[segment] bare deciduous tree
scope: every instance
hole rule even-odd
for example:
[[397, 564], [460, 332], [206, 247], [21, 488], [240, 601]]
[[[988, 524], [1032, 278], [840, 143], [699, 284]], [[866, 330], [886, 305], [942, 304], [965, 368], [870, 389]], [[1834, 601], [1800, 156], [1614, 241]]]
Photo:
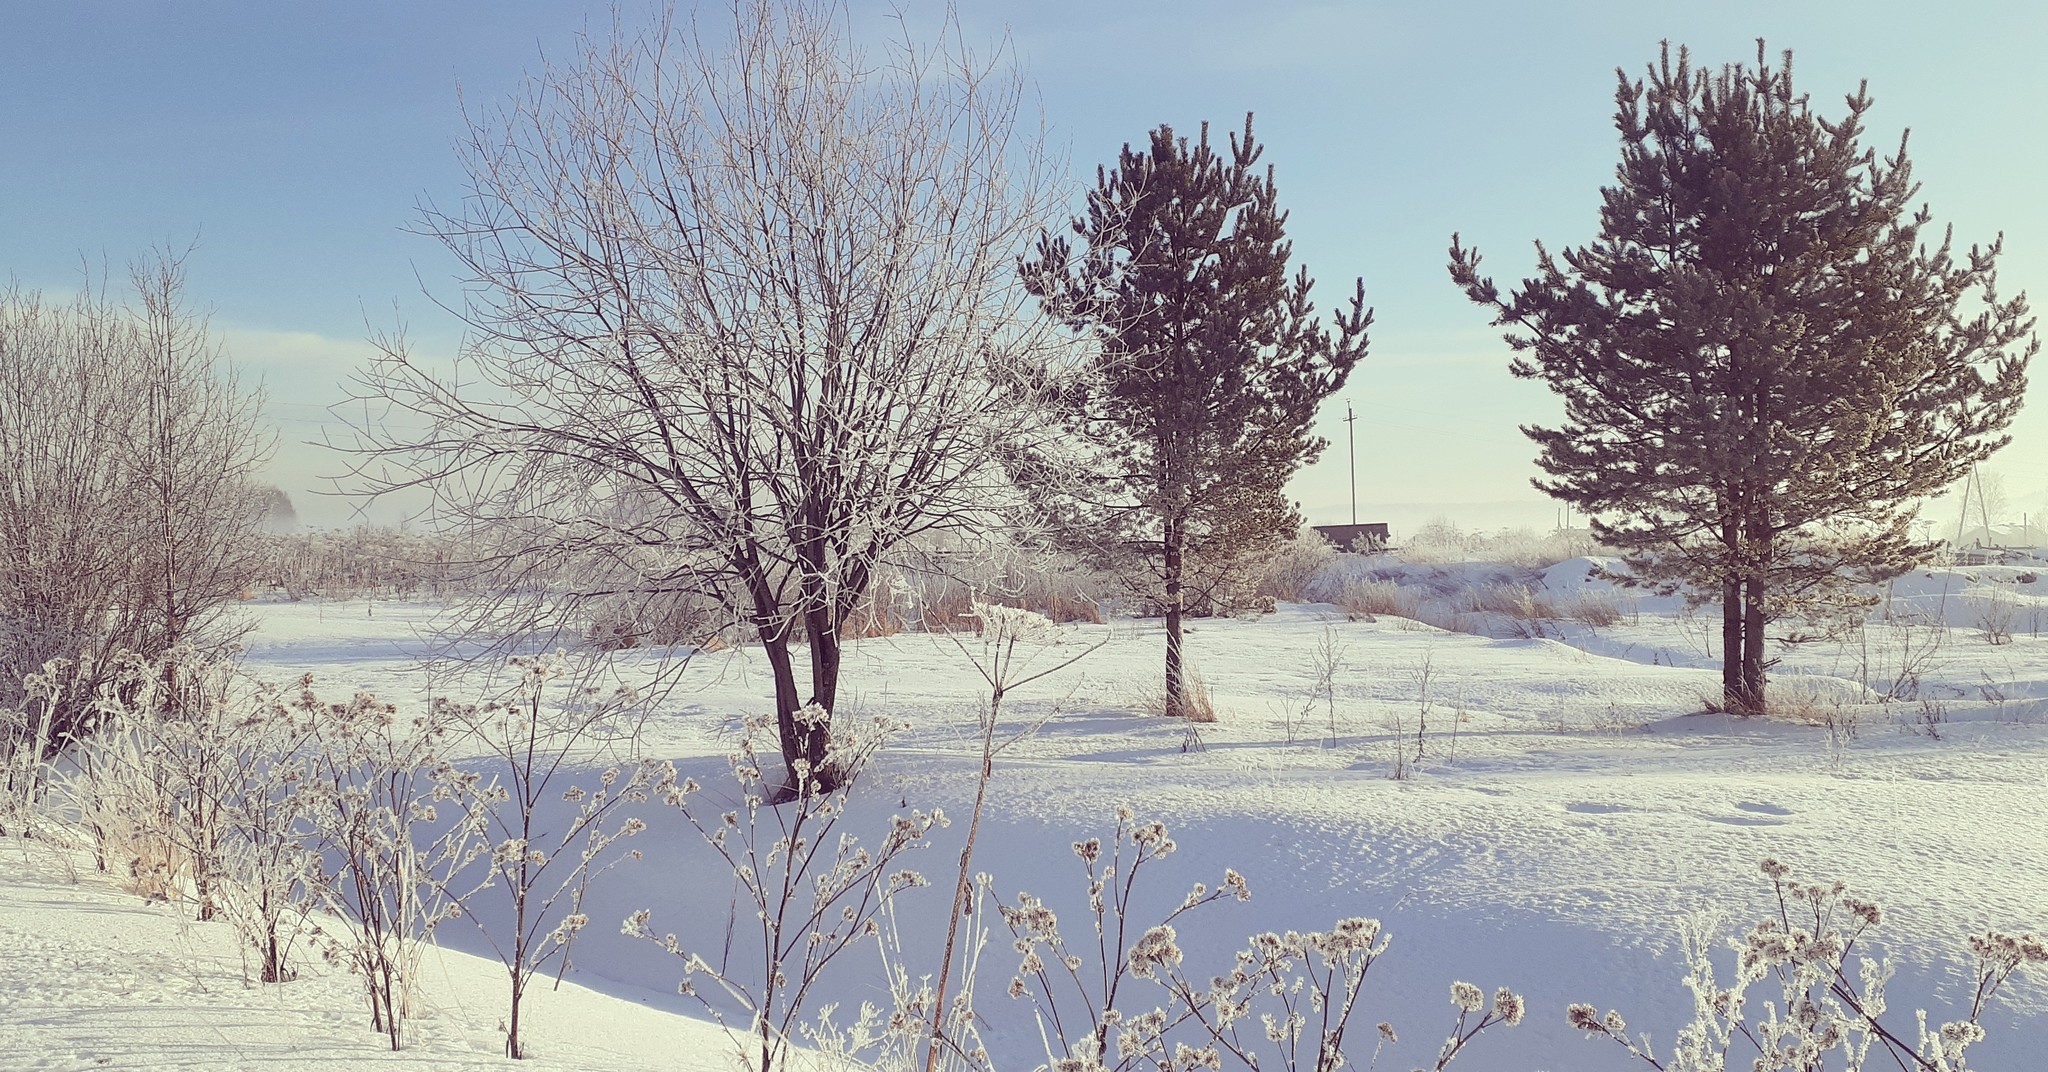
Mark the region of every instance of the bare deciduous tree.
[[142, 406], [144, 426], [131, 444], [138, 456], [132, 464], [146, 491], [149, 555], [135, 566], [149, 572], [153, 595], [148, 626], [157, 635], [144, 641], [150, 653], [194, 640], [219, 623], [220, 612], [257, 574], [261, 558], [260, 527], [269, 508], [265, 488], [255, 480], [272, 447], [272, 436], [260, 425], [261, 394], [240, 389], [205, 318], [185, 305], [184, 254], [159, 249], [132, 265], [131, 281], [141, 307], [132, 314], [140, 347], [139, 394], [129, 404]]
[[[669, 16], [646, 30], [585, 41], [572, 64], [545, 67], [507, 108], [473, 119], [461, 152], [471, 187], [459, 209], [425, 208], [422, 227], [467, 269], [466, 344], [455, 369], [430, 370], [400, 338], [387, 338], [363, 385], [390, 420], [365, 429], [362, 470], [374, 489], [431, 488], [437, 510], [493, 543], [500, 584], [484, 613], [499, 625], [565, 624], [579, 604], [629, 591], [649, 599], [714, 598], [759, 637], [772, 672], [785, 765], [822, 764], [828, 727], [795, 720], [807, 705], [831, 712], [839, 691], [841, 630], [887, 556], [939, 531], [980, 526], [1008, 489], [999, 464], [1012, 437], [1028, 426], [1038, 332], [1024, 312], [1013, 259], [1039, 225], [1038, 140], [1016, 124], [1021, 83], [1004, 63], [974, 59], [951, 36], [927, 48], [906, 33], [884, 62], [870, 62], [846, 40], [844, 9], [829, 0], [736, 0], [729, 31], [714, 38]], [[808, 650], [809, 682], [801, 685], [794, 648]]]
[[16, 286], [0, 294], [0, 708], [20, 700], [23, 678], [57, 658], [76, 679], [57, 693], [73, 699], [38, 707], [51, 725], [25, 729], [52, 749], [62, 749], [89, 719], [90, 705], [124, 649], [152, 659], [178, 644], [214, 647], [234, 637], [221, 611], [254, 574], [262, 505], [252, 481], [271, 444], [259, 421], [261, 398], [237, 386], [206, 326], [183, 302], [183, 254], [159, 250], [136, 262], [131, 275], [141, 308], [125, 308], [91, 285], [67, 304]]

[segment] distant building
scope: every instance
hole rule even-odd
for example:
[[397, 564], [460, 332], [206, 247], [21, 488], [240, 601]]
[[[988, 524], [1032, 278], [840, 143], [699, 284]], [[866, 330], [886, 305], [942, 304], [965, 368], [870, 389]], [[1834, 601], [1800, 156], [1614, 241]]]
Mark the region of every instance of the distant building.
[[1364, 524], [1345, 524], [1312, 526], [1315, 531], [1340, 551], [1370, 552], [1386, 549], [1390, 538], [1389, 526], [1385, 523], [1368, 523]]

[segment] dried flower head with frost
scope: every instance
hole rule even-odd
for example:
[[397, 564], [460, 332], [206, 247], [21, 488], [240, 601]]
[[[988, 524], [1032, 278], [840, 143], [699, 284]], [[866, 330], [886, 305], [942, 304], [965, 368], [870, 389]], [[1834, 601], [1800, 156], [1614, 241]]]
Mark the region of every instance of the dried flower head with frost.
[[1129, 954], [1129, 963], [1132, 973], [1140, 978], [1157, 979], [1160, 967], [1170, 968], [1181, 962], [1182, 954], [1177, 942], [1177, 933], [1171, 925], [1161, 924], [1151, 928], [1142, 935]]
[[1327, 934], [1313, 934], [1307, 937], [1318, 951], [1329, 957], [1340, 957], [1362, 953], [1376, 956], [1385, 946], [1374, 946], [1381, 934], [1381, 921], [1364, 917], [1350, 917], [1337, 922]]
[[1492, 1012], [1493, 1017], [1510, 1026], [1518, 1026], [1524, 1017], [1525, 1007], [1522, 997], [1503, 986], [1495, 994]]

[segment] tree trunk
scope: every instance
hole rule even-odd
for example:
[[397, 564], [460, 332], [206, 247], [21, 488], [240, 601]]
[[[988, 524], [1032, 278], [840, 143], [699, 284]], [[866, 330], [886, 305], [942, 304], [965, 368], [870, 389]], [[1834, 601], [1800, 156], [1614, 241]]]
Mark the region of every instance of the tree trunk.
[[764, 654], [769, 664], [774, 685], [778, 736], [786, 767], [785, 783], [775, 796], [776, 802], [793, 798], [796, 791], [797, 781], [796, 773], [798, 761], [805, 757], [795, 715], [802, 706], [802, 698], [796, 683], [786, 626], [759, 626]]
[[264, 900], [266, 920], [261, 981], [267, 983], [280, 983], [284, 981], [285, 970], [280, 939], [275, 921], [270, 916], [269, 894], [265, 893]]
[[770, 802], [782, 803], [795, 798], [800, 790], [799, 764], [810, 770], [809, 780], [819, 792], [830, 792], [841, 786], [844, 773], [833, 769], [827, 761], [830, 732], [829, 720], [800, 721], [797, 716], [806, 705], [816, 703], [829, 715], [834, 711], [841, 660], [841, 641], [827, 611], [806, 614], [806, 635], [810, 648], [811, 690], [808, 697], [799, 689], [786, 626], [760, 626], [758, 630], [775, 686], [778, 733], [787, 775]]
[[1741, 566], [1744, 534], [1732, 494], [1724, 488], [1718, 502], [1721, 521], [1720, 541], [1726, 556], [1722, 563], [1722, 707], [1725, 712], [1740, 714], [1744, 712], [1741, 667], [1743, 640], [1744, 605]]
[[525, 979], [522, 962], [514, 965], [512, 972], [512, 996], [506, 1047], [506, 1056], [511, 1059], [524, 1060], [523, 1043], [521, 1036], [521, 1017]]
[[[820, 706], [829, 717], [836, 713], [836, 696], [841, 667], [842, 642], [839, 617], [828, 608], [820, 608], [807, 613], [806, 623], [810, 649], [812, 690], [809, 702]], [[808, 762], [819, 791], [829, 792], [840, 787], [843, 773], [827, 762], [830, 731], [829, 720], [800, 726], [802, 755]]]
[[512, 996], [506, 1045], [506, 1057], [515, 1060], [523, 1059], [523, 1049], [520, 1039], [520, 1025], [522, 990], [520, 972], [516, 966], [512, 972]]
[[1772, 562], [1772, 539], [1767, 508], [1758, 494], [1752, 497], [1744, 518], [1742, 566], [1743, 610], [1739, 690], [1741, 706], [1737, 713], [1746, 717], [1766, 714], [1765, 654], [1767, 613], [1767, 584]]
[[[506, 1041], [506, 1057], [516, 1060], [523, 1059], [523, 1043], [520, 1030], [524, 989], [528, 979], [528, 954], [527, 898], [533, 882], [526, 859], [522, 856], [516, 879], [517, 884], [511, 891], [514, 900], [512, 958], [509, 966], [511, 989], [511, 998]], [[522, 819], [520, 832], [522, 844], [530, 844], [533, 809], [529, 799], [522, 797]]]
[[1743, 614], [1742, 587], [1740, 578], [1731, 573], [1723, 578], [1722, 591], [1722, 655], [1723, 709], [1732, 712], [1739, 711], [1742, 691], [1741, 678], [1741, 661], [1743, 649]]
[[1766, 714], [1765, 677], [1765, 598], [1766, 568], [1760, 564], [1744, 581], [1745, 597], [1741, 670], [1741, 694], [1744, 705], [1741, 713], [1746, 716]]
[[1183, 717], [1184, 712], [1184, 692], [1182, 638], [1182, 619], [1184, 592], [1182, 581], [1184, 532], [1180, 518], [1170, 516], [1165, 523], [1163, 547], [1163, 576], [1165, 588], [1164, 610], [1166, 638], [1164, 700], [1163, 710], [1167, 718]]

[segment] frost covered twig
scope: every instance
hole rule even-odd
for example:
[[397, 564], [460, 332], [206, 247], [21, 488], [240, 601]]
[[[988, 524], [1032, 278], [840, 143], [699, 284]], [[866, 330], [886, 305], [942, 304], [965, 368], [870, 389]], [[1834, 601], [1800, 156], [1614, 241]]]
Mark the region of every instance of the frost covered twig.
[[[558, 832], [548, 830], [542, 807], [556, 796], [551, 790], [595, 729], [637, 699], [628, 689], [604, 695], [593, 687], [572, 688], [566, 697], [551, 696], [551, 686], [574, 670], [566, 654], [511, 659], [519, 680], [508, 695], [479, 707], [441, 701], [441, 721], [464, 728], [503, 767], [504, 775], [487, 779], [447, 764], [434, 768], [435, 798], [454, 802], [475, 835], [458, 867], [482, 863], [482, 877], [465, 880], [453, 894], [455, 904], [465, 907], [509, 974], [510, 1001], [505, 1044], [508, 1058], [525, 1057], [521, 1026], [523, 997], [534, 974], [557, 957], [565, 969], [570, 945], [587, 920], [581, 904], [592, 880], [618, 862], [617, 856], [599, 866], [614, 843], [647, 828], [641, 817], [616, 815], [622, 805], [644, 803], [665, 793], [676, 781], [673, 765], [644, 762], [606, 768], [596, 774], [596, 786], [572, 785], [558, 795], [575, 809]], [[491, 890], [501, 890], [510, 904], [510, 920], [497, 921], [479, 907]], [[555, 910], [566, 899], [566, 912]]]
[[[661, 799], [679, 811], [735, 876], [739, 889], [727, 921], [727, 944], [715, 961], [674, 933], [655, 934], [650, 909], [636, 910], [623, 924], [623, 933], [655, 943], [683, 962], [682, 994], [695, 996], [723, 1024], [725, 1002], [746, 1016], [746, 1027], [733, 1032], [739, 1061], [751, 1072], [773, 1072], [784, 1065], [797, 1030], [803, 1023], [821, 973], [853, 944], [879, 933], [878, 919], [897, 892], [929, 884], [918, 872], [898, 866], [904, 853], [924, 846], [930, 829], [946, 821], [938, 810], [893, 816], [889, 832], [872, 847], [840, 829], [853, 783], [892, 725], [880, 721], [859, 730], [845, 717], [833, 721], [824, 763], [834, 774], [830, 786], [804, 760], [798, 760], [796, 795], [776, 808], [768, 801], [777, 788], [756, 742], [772, 737], [772, 719], [750, 719], [729, 761], [739, 795], [738, 806], [720, 810], [693, 778], [669, 786]], [[799, 717], [823, 721], [823, 711], [807, 708]], [[750, 939], [736, 946], [731, 936], [751, 929]], [[717, 993], [707, 996], [698, 986], [699, 976]]]
[[[952, 1008], [947, 1003], [961, 920], [970, 910], [971, 865], [996, 755], [1031, 732], [1035, 725], [999, 744], [995, 737], [1004, 699], [1011, 692], [1071, 666], [1108, 643], [1107, 635], [1092, 645], [1048, 657], [1048, 650], [1064, 641], [1061, 632], [1044, 614], [976, 601], [971, 612], [979, 625], [979, 650], [957, 634], [949, 634], [961, 653], [969, 659], [991, 690], [986, 703], [979, 708], [980, 761], [974, 803], [958, 865], [955, 890], [931, 1008], [931, 1033], [924, 1066], [925, 1072], [936, 1072], [940, 1054], [948, 1045], [948, 1029], [971, 1020], [971, 990], [963, 989]], [[957, 1039], [950, 1045], [960, 1050]]]
[[[1705, 1072], [1724, 1068], [1737, 1041], [1753, 1053], [1756, 1068], [1818, 1072], [1836, 1059], [1843, 1072], [1863, 1072], [1875, 1052], [1906, 1072], [1966, 1072], [1966, 1049], [1985, 1036], [1979, 1020], [1988, 1002], [2016, 972], [2048, 964], [2048, 945], [2036, 936], [1985, 932], [1968, 940], [1975, 960], [1971, 1006], [1964, 1017], [1929, 1029], [1926, 1011], [1915, 1012], [1916, 1029], [1909, 1035], [1881, 1021], [1887, 1010], [1884, 986], [1892, 974], [1888, 964], [1853, 954], [1858, 942], [1883, 919], [1879, 906], [1849, 894], [1842, 883], [1805, 883], [1792, 879], [1786, 865], [1767, 859], [1761, 869], [1773, 884], [1777, 913], [1726, 946], [1736, 954], [1735, 973], [1727, 986], [1720, 985], [1712, 959], [1712, 926], [1697, 926], [1684, 933], [1687, 985], [1694, 995], [1694, 1018], [1678, 1031], [1667, 1063], [1656, 1059], [1647, 1034], [1631, 1040], [1621, 1014], [1580, 1003], [1568, 1008], [1567, 1023], [1593, 1037], [1607, 1037], [1659, 1072]], [[1749, 1010], [1748, 988], [1769, 979], [1778, 982], [1778, 1001], [1764, 1001], [1759, 1016]]]
[[341, 934], [317, 933], [329, 958], [347, 965], [364, 979], [373, 1028], [387, 1035], [393, 1051], [403, 1047], [405, 1020], [414, 1015], [413, 990], [425, 939], [439, 920], [456, 911], [449, 886], [452, 876], [470, 856], [476, 834], [474, 823], [452, 823], [424, 842], [416, 841], [415, 829], [427, 830], [439, 822], [432, 778], [448, 728], [439, 709], [401, 721], [395, 706], [367, 693], [358, 693], [347, 703], [324, 703], [307, 687], [295, 705], [319, 725], [317, 761], [301, 792], [308, 795], [307, 813], [328, 860], [319, 887], [323, 905], [341, 919]]
[[[1249, 884], [1232, 869], [1215, 889], [1197, 882], [1172, 911], [1131, 940], [1137, 872], [1174, 851], [1176, 845], [1160, 822], [1138, 823], [1127, 809], [1118, 809], [1111, 843], [1092, 838], [1073, 847], [1086, 869], [1096, 947], [1070, 945], [1050, 907], [1027, 892], [1000, 908], [1022, 958], [1010, 986], [1011, 997], [1034, 1002], [1046, 1026], [1046, 1067], [1058, 1072], [1118, 1072], [1141, 1068], [1180, 1072], [1221, 1068], [1226, 1060], [1255, 1072], [1328, 1072], [1351, 1064], [1346, 1041], [1367, 974], [1389, 945], [1378, 921], [1359, 917], [1341, 920], [1325, 932], [1266, 933], [1252, 938], [1227, 973], [1198, 984], [1187, 973], [1175, 923], [1182, 915], [1224, 899], [1250, 900]], [[1504, 1023], [1513, 1026], [1522, 1019], [1522, 999], [1503, 987], [1488, 1007], [1479, 988], [1460, 982], [1450, 992], [1460, 1012], [1433, 1068], [1444, 1070], [1482, 1030]], [[1128, 1009], [1126, 985], [1140, 979], [1162, 988], [1167, 1001], [1148, 1008]], [[1397, 1040], [1391, 1024], [1378, 1024], [1375, 1050]]]

